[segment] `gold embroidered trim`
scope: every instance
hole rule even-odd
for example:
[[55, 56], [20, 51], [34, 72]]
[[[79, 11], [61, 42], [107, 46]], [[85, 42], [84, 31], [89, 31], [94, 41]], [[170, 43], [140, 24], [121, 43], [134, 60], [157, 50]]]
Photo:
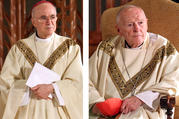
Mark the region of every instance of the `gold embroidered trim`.
[[61, 58], [67, 51], [71, 45], [75, 45], [77, 43], [75, 41], [71, 39], [68, 39], [62, 43], [50, 56], [44, 64], [44, 66], [50, 69], [52, 69], [54, 65], [55, 65], [59, 58]]
[[118, 91], [122, 98], [122, 96], [127, 96], [125, 94], [128, 94], [124, 92], [126, 92], [126, 90], [128, 90], [126, 83], [126, 81], [125, 81], [123, 76], [118, 67], [114, 57], [113, 56], [110, 58], [108, 70], [110, 76]]
[[69, 114], [67, 109], [66, 106], [62, 106], [62, 108], [65, 114], [68, 119], [71, 119], [70, 114]]
[[122, 98], [126, 97], [132, 90], [134, 87], [133, 83], [136, 84], [136, 88], [137, 87], [150, 77], [155, 68], [157, 63], [161, 61], [162, 61], [165, 55], [168, 56], [175, 52], [175, 48], [171, 45], [173, 44], [167, 43], [166, 47], [164, 46], [157, 50], [154, 56], [151, 60], [145, 67], [141, 69], [142, 70], [135, 75], [128, 81], [126, 82], [121, 72], [118, 67], [114, 57], [112, 56], [110, 59], [108, 70], [110, 76], [117, 89], [119, 93]]
[[[76, 43], [75, 41], [71, 39], [68, 39], [66, 40], [59, 46], [58, 47], [50, 56], [43, 65], [48, 68], [51, 69], [52, 69], [55, 64], [56, 64], [57, 60], [63, 56], [67, 51], [71, 45], [75, 45]], [[20, 51], [22, 52], [26, 59], [32, 66], [32, 68], [37, 60], [38, 62], [37, 58], [31, 49], [22, 41], [18, 41], [16, 44]]]
[[113, 37], [106, 40], [102, 41], [102, 42], [99, 47], [99, 49], [104, 51], [106, 53], [111, 56], [113, 48], [115, 47], [114, 43], [112, 42], [113, 38]]
[[167, 44], [166, 52], [167, 56], [168, 56], [175, 52], [176, 50], [174, 46], [173, 47], [173, 43], [172, 45], [169, 41]]
[[23, 54], [26, 59], [31, 65], [33, 67], [36, 61], [38, 61], [37, 58], [31, 49], [22, 41], [18, 41], [16, 44], [19, 49]]

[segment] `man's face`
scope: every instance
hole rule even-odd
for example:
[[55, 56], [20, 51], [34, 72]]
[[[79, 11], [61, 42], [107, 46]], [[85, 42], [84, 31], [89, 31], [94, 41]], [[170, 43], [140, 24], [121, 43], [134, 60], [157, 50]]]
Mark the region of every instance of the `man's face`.
[[44, 3], [34, 8], [34, 11], [32, 17], [32, 23], [36, 29], [39, 36], [39, 37], [43, 38], [47, 38], [51, 36], [54, 31], [55, 33], [56, 27], [56, 20], [57, 22], [56, 9], [51, 4], [47, 3]]
[[143, 11], [138, 8], [130, 8], [128, 9], [127, 9], [123, 11], [121, 11], [120, 18], [118, 22], [118, 31], [120, 35], [124, 37], [128, 44], [132, 47], [136, 47], [143, 43], [145, 39], [147, 32], [148, 27], [147, 24], [147, 20], [145, 15]]

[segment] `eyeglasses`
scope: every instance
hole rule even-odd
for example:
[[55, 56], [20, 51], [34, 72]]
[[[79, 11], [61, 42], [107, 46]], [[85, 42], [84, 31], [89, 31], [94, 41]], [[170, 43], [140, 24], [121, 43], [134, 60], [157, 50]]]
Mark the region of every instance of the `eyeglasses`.
[[39, 18], [38, 19], [39, 22], [45, 22], [49, 20], [54, 22], [55, 21], [57, 20], [57, 16], [56, 15], [52, 15], [48, 17], [43, 15], [44, 16], [42, 16]]

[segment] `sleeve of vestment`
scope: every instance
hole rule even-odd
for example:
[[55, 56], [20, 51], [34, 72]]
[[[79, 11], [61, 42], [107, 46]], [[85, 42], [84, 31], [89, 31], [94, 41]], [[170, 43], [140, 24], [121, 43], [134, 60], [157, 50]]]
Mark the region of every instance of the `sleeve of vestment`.
[[[17, 110], [18, 107], [21, 102], [21, 100], [26, 88], [25, 83], [27, 82], [23, 78], [22, 70], [19, 63], [22, 62], [23, 58], [20, 57], [20, 53], [17, 47], [14, 45], [10, 50], [7, 56], [1, 71], [0, 80], [0, 108], [0, 118], [2, 118], [2, 115], [6, 109], [6, 112], [10, 112], [15, 113], [14, 110]], [[13, 104], [14, 106], [10, 105]], [[5, 107], [6, 104], [6, 108]]]
[[[73, 45], [75, 46], [70, 46], [68, 51], [67, 54], [67, 64], [68, 64], [65, 71], [62, 76], [61, 80], [57, 81], [56, 84], [57, 84], [61, 94], [65, 102], [65, 104], [68, 110], [71, 114], [72, 115], [76, 113], [78, 115], [82, 115], [82, 105], [83, 103], [82, 96], [83, 98], [82, 94], [83, 90], [82, 83], [82, 65], [81, 58], [80, 47], [77, 45]], [[87, 80], [86, 78], [85, 80]], [[78, 111], [77, 109], [78, 107]], [[79, 118], [81, 118], [80, 116]]]
[[96, 88], [99, 80], [98, 77], [99, 79], [100, 70], [99, 72], [99, 67], [100, 59], [99, 52], [98, 50], [100, 49], [97, 49], [93, 55], [91, 57], [89, 61], [89, 74], [90, 78], [89, 85], [89, 99], [90, 109], [93, 105], [94, 104], [98, 102], [101, 102], [105, 100], [104, 97], [102, 97]]
[[178, 88], [179, 80], [179, 57], [178, 52], [176, 52], [168, 56], [165, 56], [165, 57], [161, 63], [160, 66], [161, 67], [158, 72], [158, 75], [162, 75], [156, 79], [156, 81], [155, 85], [153, 85], [148, 89], [146, 90], [150, 90], [158, 92], [161, 94], [167, 95], [169, 94], [169, 90], [173, 90], [175, 94], [178, 91], [179, 87]]
[[[164, 95], [170, 95], [169, 92], [170, 91], [172, 91], [174, 95], [178, 92], [179, 86], [179, 55], [175, 48], [174, 47], [170, 48], [172, 47], [169, 48], [174, 49], [174, 51], [170, 53], [170, 50], [166, 51], [167, 52], [164, 56], [164, 57], [160, 63], [159, 63], [156, 77], [155, 82], [155, 84], [148, 88], [143, 91], [148, 91], [159, 92], [161, 98]], [[159, 103], [156, 107], [156, 110], [159, 105]], [[172, 46], [171, 43], [170, 45]], [[158, 100], [160, 100], [159, 98]]]

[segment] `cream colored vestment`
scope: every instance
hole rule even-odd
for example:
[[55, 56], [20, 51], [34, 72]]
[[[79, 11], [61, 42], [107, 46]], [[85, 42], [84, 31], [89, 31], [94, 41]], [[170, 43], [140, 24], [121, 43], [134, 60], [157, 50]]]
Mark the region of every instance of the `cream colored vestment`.
[[[160, 96], [168, 94], [168, 90], [171, 89], [175, 91], [177, 90], [179, 82], [178, 83], [179, 75], [179, 57], [178, 53], [171, 43], [161, 36], [156, 34], [148, 33], [147, 37], [141, 49], [130, 49], [124, 47], [124, 38], [119, 39], [119, 36], [117, 36], [101, 42], [96, 51], [90, 59], [90, 88], [89, 97], [90, 109], [93, 104], [103, 101], [106, 99], [113, 97], [123, 99], [130, 97], [135, 85], [136, 87], [134, 96], [142, 92], [148, 91], [159, 92]], [[166, 119], [165, 111], [160, 108], [159, 103], [159, 99], [155, 101], [154, 100], [153, 105], [154, 109], [149, 108], [148, 106], [144, 104], [138, 110], [129, 113], [125, 115], [122, 113], [119, 119]], [[90, 119], [97, 118], [97, 116], [90, 114]], [[125, 66], [126, 65], [128, 71], [131, 78], [129, 78]]]
[[[0, 118], [7, 119], [68, 119], [82, 119], [83, 115], [82, 114], [83, 111], [82, 106], [82, 68], [80, 48], [74, 41], [66, 37], [60, 36], [54, 33], [52, 37], [52, 40], [48, 42], [38, 41], [35, 40], [36, 35], [34, 34], [28, 38], [19, 41], [12, 47], [7, 56], [3, 67], [1, 72], [0, 79]], [[60, 106], [54, 98], [52, 100], [36, 99], [35, 95], [31, 94], [30, 101], [27, 105], [23, 106], [18, 106], [21, 104], [22, 98], [27, 88], [25, 84], [32, 69], [34, 64], [37, 61], [60, 75], [61, 79], [55, 83], [57, 84], [61, 94], [65, 102], [65, 106]]]

